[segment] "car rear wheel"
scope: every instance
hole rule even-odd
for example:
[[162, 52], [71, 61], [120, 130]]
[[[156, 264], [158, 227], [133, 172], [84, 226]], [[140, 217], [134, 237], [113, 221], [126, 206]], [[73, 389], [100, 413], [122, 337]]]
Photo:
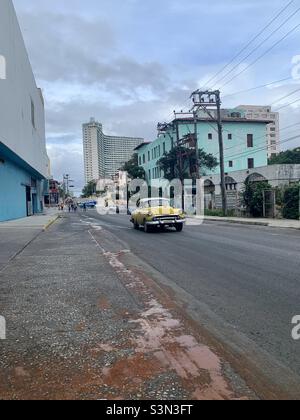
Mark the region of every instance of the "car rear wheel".
[[174, 227], [176, 227], [176, 231], [178, 232], [182, 232], [183, 230], [183, 224], [179, 224]]

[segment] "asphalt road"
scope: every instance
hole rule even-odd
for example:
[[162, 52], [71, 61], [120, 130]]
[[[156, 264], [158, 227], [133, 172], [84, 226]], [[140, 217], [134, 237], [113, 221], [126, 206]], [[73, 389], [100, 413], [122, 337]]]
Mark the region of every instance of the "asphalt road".
[[134, 230], [129, 222], [129, 216], [115, 215], [101, 216], [92, 211], [82, 216], [96, 219], [98, 223], [115, 234], [129, 246], [133, 253], [160, 272], [173, 283], [188, 293], [195, 299], [206, 306], [219, 318], [252, 341], [275, 360], [300, 376], [300, 341], [293, 341], [291, 337], [292, 326], [291, 321], [294, 316], [300, 313], [300, 278], [299, 274], [300, 262], [300, 231], [253, 226], [235, 225], [219, 222], [207, 222], [200, 226], [186, 226], [183, 234], [171, 231], [147, 234]]

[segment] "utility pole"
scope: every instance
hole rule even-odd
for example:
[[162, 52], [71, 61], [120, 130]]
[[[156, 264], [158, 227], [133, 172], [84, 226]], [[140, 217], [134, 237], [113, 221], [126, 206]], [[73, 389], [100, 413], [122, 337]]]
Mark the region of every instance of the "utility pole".
[[70, 188], [74, 188], [74, 184], [73, 186], [74, 181], [70, 179], [70, 175], [69, 174], [65, 174], [64, 176], [63, 174], [63, 179], [64, 193], [68, 196], [69, 196], [70, 190]]
[[69, 196], [69, 180], [70, 176], [71, 175], [67, 174], [63, 176], [64, 182], [64, 189], [67, 196]]
[[193, 113], [194, 117], [194, 123], [195, 141], [195, 153], [196, 171], [196, 180], [199, 179], [200, 179], [200, 173], [199, 156], [198, 137], [198, 117], [197, 112], [195, 112]]
[[[191, 96], [194, 104], [193, 108], [196, 115], [200, 109], [204, 111], [217, 125], [218, 129], [219, 150], [220, 156], [220, 165], [221, 185], [222, 205], [223, 215], [227, 217], [227, 197], [226, 190], [225, 169], [224, 152], [223, 135], [223, 131], [221, 111], [221, 95], [219, 90], [213, 91], [208, 90], [206, 91], [196, 90], [198, 91], [193, 92]], [[216, 109], [217, 117], [211, 112]]]
[[227, 194], [226, 190], [225, 169], [224, 153], [223, 132], [222, 120], [221, 111], [221, 104], [220, 91], [216, 91], [217, 112], [218, 130], [219, 147], [220, 155], [220, 165], [221, 181], [222, 203], [223, 214], [226, 218], [228, 212], [227, 205]]

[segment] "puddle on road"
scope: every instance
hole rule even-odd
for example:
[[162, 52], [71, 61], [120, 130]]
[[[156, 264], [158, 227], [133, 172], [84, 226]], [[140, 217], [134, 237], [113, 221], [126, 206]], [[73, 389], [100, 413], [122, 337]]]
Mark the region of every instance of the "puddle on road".
[[148, 311], [143, 312], [141, 318], [132, 322], [137, 324], [138, 337], [136, 339], [137, 352], [146, 353], [151, 352], [154, 356], [166, 370], [174, 370], [185, 383], [194, 384], [193, 398], [200, 399], [230, 399], [235, 397], [230, 390], [222, 372], [222, 364], [220, 358], [213, 353], [207, 346], [198, 343], [195, 337], [191, 335], [186, 335], [184, 326], [181, 321], [173, 318], [172, 314], [155, 300], [149, 302], [150, 307]]

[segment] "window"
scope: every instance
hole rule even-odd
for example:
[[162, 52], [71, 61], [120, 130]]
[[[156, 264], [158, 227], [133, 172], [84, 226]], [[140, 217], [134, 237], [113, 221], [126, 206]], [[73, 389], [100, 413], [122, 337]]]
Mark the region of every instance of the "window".
[[146, 162], [145, 154], [143, 154], [143, 164], [147, 163]]
[[228, 140], [232, 140], [232, 134], [228, 134]]
[[142, 160], [140, 156], [139, 158], [139, 166], [143, 165], [142, 164]]
[[164, 141], [163, 146], [163, 152], [165, 155], [166, 151], [166, 145]]
[[35, 125], [35, 108], [33, 100], [31, 98], [31, 119], [32, 125], [35, 129], [36, 126]]
[[232, 168], [233, 168], [233, 161], [229, 161], [229, 167]]
[[253, 134], [248, 134], [247, 137], [247, 147], [250, 148], [254, 147], [253, 136]]
[[152, 160], [151, 159], [150, 151], [148, 151], [148, 161]]
[[158, 149], [158, 154], [160, 158], [161, 155], [161, 148], [159, 144]]
[[208, 135], [208, 139], [211, 140], [213, 139], [213, 137], [212, 133], [209, 133]]
[[248, 169], [253, 169], [254, 167], [254, 159], [253, 158], [249, 158], [248, 161]]
[[149, 177], [150, 180], [151, 178], [151, 170], [148, 171]]

